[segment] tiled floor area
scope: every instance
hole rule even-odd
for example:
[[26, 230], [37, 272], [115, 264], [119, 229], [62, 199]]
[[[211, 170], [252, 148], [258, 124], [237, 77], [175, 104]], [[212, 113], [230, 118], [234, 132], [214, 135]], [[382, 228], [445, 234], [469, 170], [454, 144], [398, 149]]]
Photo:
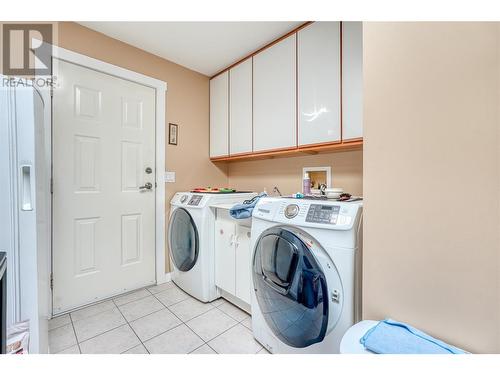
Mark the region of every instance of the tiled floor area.
[[251, 330], [251, 318], [247, 313], [222, 299], [209, 303], [202, 303], [188, 295], [171, 282], [142, 289], [76, 311], [53, 319], [49, 321], [49, 345], [51, 353], [70, 354], [116, 354], [120, 353], [127, 354], [237, 354], [268, 353], [253, 337]]

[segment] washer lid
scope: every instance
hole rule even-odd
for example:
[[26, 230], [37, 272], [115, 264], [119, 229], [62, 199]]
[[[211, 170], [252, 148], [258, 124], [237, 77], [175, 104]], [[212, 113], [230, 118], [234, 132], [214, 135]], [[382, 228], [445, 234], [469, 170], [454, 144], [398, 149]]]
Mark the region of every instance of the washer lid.
[[199, 242], [198, 231], [195, 223], [188, 211], [186, 209], [179, 207], [172, 214], [170, 220], [169, 233], [168, 231], [169, 241], [170, 255], [176, 268], [181, 271], [186, 272], [193, 268], [197, 260], [199, 252]]
[[306, 347], [323, 340], [325, 336], [335, 325], [339, 319], [342, 306], [343, 296], [340, 278], [336, 269], [324, 250], [318, 246], [316, 241], [312, 241], [308, 235], [297, 229], [284, 226], [278, 226], [265, 230], [256, 242], [253, 261], [253, 282], [257, 301], [261, 312], [268, 326], [281, 341], [290, 346], [298, 348]]

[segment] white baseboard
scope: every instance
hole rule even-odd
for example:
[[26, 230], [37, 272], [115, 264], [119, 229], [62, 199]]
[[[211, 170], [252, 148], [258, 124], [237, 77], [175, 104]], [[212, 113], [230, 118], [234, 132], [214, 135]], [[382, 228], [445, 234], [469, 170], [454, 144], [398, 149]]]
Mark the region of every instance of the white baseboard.
[[171, 281], [171, 273], [164, 273], [163, 276], [157, 279], [157, 285], [158, 285]]

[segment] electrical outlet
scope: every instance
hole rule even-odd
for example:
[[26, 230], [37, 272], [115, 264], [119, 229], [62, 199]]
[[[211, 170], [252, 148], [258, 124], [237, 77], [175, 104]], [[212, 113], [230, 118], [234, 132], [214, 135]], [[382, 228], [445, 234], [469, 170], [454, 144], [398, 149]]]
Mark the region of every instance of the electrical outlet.
[[165, 173], [165, 182], [168, 183], [174, 183], [176, 179], [175, 172], [167, 171]]

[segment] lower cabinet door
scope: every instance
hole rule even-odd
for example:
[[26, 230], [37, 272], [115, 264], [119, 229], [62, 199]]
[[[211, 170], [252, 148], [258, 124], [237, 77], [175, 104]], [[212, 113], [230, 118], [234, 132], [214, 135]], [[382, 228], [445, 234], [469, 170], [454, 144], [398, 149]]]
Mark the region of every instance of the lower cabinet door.
[[236, 291], [235, 296], [249, 304], [251, 303], [251, 264], [252, 250], [250, 246], [250, 241], [251, 229], [243, 226], [237, 226], [236, 233], [237, 233], [236, 250], [235, 248], [236, 258], [235, 266], [236, 270]]
[[236, 239], [235, 226], [234, 222], [222, 219], [215, 221], [215, 239], [214, 243], [215, 247], [215, 282], [217, 286], [225, 291], [234, 295], [235, 293], [235, 246], [234, 244]]

